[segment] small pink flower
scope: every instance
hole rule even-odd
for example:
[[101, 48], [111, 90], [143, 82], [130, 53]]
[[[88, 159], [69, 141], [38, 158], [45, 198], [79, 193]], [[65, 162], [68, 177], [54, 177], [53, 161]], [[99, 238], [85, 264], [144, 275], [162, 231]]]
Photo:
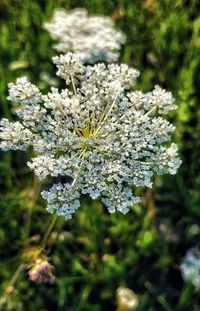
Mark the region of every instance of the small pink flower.
[[31, 281], [38, 283], [46, 283], [53, 284], [55, 280], [55, 276], [52, 273], [52, 266], [47, 262], [49, 261], [45, 260], [37, 259], [33, 267], [29, 270], [28, 274]]

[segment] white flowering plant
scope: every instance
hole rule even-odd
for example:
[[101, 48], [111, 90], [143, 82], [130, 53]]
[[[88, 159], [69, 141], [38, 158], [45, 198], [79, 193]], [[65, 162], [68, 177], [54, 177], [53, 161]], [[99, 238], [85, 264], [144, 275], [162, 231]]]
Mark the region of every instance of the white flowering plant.
[[0, 146], [2, 150], [25, 150], [31, 146], [36, 154], [28, 164], [41, 181], [47, 177], [65, 176], [65, 182], [54, 183], [50, 189], [42, 192], [42, 197], [48, 201], [48, 212], [54, 212], [68, 219], [80, 205], [80, 194], [87, 194], [93, 199], [100, 198], [111, 213], [117, 210], [125, 214], [132, 205], [140, 202], [140, 197], [133, 195], [133, 187], [145, 186], [152, 187], [152, 179], [155, 173], [160, 174], [169, 173], [174, 175], [181, 162], [177, 156], [177, 147], [174, 143], [170, 144], [171, 134], [174, 130], [174, 126], [167, 121], [164, 117], [169, 111], [175, 109], [174, 98], [170, 93], [156, 85], [152, 92], [131, 91], [131, 88], [139, 74], [137, 70], [124, 64], [112, 64], [106, 65], [102, 63], [91, 66], [83, 65], [77, 54], [69, 53], [52, 58], [58, 69], [57, 74], [66, 81], [66, 88], [60, 91], [55, 87], [46, 95], [42, 95], [38, 88], [29, 82], [26, 77], [18, 78], [16, 84], [10, 83], [8, 99], [18, 104], [17, 114], [21, 121], [11, 122], [3, 118], [0, 123], [0, 136], [2, 140]]
[[92, 64], [99, 62], [108, 62], [108, 63], [117, 61], [119, 57], [119, 52], [126, 39], [125, 35], [119, 30], [115, 29], [113, 20], [109, 17], [101, 16], [88, 16], [87, 10], [82, 8], [78, 8], [68, 12], [63, 9], [56, 9], [51, 21], [44, 24], [44, 28], [48, 31], [51, 37], [57, 42], [55, 46], [56, 50], [63, 53], [72, 52], [78, 53], [84, 62]]

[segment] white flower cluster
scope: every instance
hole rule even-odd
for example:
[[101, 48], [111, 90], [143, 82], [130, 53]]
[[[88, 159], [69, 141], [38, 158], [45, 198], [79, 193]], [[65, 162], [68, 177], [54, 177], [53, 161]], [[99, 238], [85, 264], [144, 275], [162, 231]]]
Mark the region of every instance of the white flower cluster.
[[68, 13], [61, 9], [57, 9], [54, 13], [54, 15], [51, 21], [44, 24], [44, 28], [48, 31], [53, 39], [57, 41], [55, 48], [60, 52], [65, 53], [69, 51], [79, 53], [84, 62], [92, 64], [100, 61], [111, 62], [117, 61], [119, 57], [119, 52], [121, 45], [125, 43], [125, 35], [120, 31], [115, 29], [113, 21], [108, 17], [92, 16], [88, 16], [87, 10], [80, 8], [79, 9], [75, 9]]
[[188, 250], [180, 266], [181, 272], [184, 280], [192, 282], [194, 286], [198, 289], [200, 289], [200, 251], [194, 247]]
[[177, 147], [173, 142], [170, 146], [171, 133], [175, 127], [162, 117], [169, 111], [176, 108], [172, 95], [158, 86], [151, 92], [145, 93], [131, 91], [131, 87], [138, 76], [138, 71], [123, 64], [99, 64], [92, 66], [85, 66], [79, 62], [77, 55], [71, 53], [53, 59], [58, 69], [57, 74], [67, 82], [68, 88], [60, 91], [54, 87], [47, 95], [41, 95], [38, 89], [24, 78], [18, 78], [16, 84], [9, 84], [9, 98], [19, 105], [17, 112], [22, 122], [13, 122], [3, 119], [0, 124], [0, 137], [3, 141], [0, 146], [3, 150], [12, 149], [25, 149], [31, 145], [37, 155], [27, 164], [41, 180], [49, 176], [55, 177], [64, 175], [65, 183], [55, 183], [49, 191], [45, 191], [41, 194], [48, 202], [48, 211], [70, 218], [72, 213], [80, 206], [80, 194], [88, 194], [94, 199], [100, 197], [111, 213], [116, 210], [126, 213], [130, 206], [140, 201], [139, 197], [133, 195], [132, 188], [140, 186], [152, 187], [152, 175], [166, 173], [175, 174], [181, 162], [177, 157]]

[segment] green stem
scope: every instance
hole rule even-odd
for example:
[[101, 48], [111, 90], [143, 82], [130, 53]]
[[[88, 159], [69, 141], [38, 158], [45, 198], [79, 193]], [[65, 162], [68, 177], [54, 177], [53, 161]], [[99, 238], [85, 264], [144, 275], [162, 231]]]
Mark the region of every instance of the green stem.
[[41, 247], [44, 248], [46, 243], [53, 228], [58, 218], [58, 217], [57, 215], [53, 215], [52, 219], [48, 228], [47, 229], [47, 230], [41, 242]]
[[27, 215], [26, 226], [26, 234], [27, 240], [26, 245], [28, 248], [30, 241], [29, 242], [30, 229], [31, 225], [32, 213], [33, 209], [38, 197], [40, 191], [41, 185], [36, 177], [35, 179], [34, 177], [34, 181], [32, 193], [30, 197], [30, 200], [27, 207], [28, 207]]

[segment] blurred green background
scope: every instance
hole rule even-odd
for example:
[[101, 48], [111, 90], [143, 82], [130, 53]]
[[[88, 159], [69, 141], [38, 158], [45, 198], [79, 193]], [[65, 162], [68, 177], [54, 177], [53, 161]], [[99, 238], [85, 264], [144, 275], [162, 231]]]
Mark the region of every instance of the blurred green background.
[[[15, 81], [18, 76], [27, 75], [44, 93], [48, 88], [48, 80], [56, 74], [50, 58], [58, 53], [52, 48], [53, 42], [42, 26], [45, 21], [51, 19], [54, 9], [58, 7], [69, 9], [80, 7], [87, 8], [90, 14], [109, 15], [115, 20], [116, 24], [127, 36], [127, 43], [122, 49], [120, 61], [135, 67], [142, 72], [136, 88], [150, 91], [156, 83], [171, 91], [176, 99], [178, 110], [169, 116], [177, 128], [174, 139], [179, 146], [181, 159], [183, 163], [176, 176], [156, 177], [153, 190], [138, 190], [142, 195], [142, 204], [133, 207], [125, 216], [119, 213], [109, 215], [99, 203], [84, 199], [81, 207], [70, 221], [59, 218], [47, 242], [46, 250], [52, 264], [55, 268], [56, 281], [54, 285], [35, 284], [29, 280], [26, 273], [21, 274], [17, 281], [12, 279], [21, 261], [21, 254], [29, 238], [29, 245], [37, 245], [48, 226], [52, 216], [45, 211], [45, 204], [38, 194], [40, 186], [25, 164], [31, 155], [20, 152], [1, 152], [0, 169], [0, 292], [0, 298], [7, 301], [0, 306], [0, 310], [31, 311], [72, 311], [104, 311], [117, 309], [116, 290], [120, 287], [128, 287], [139, 297], [138, 311], [200, 311], [200, 293], [182, 279], [179, 266], [188, 248], [199, 245], [200, 219], [200, 69], [200, 2], [193, 0], [118, 0], [114, 1], [108, 0], [0, 0], [0, 111], [2, 116], [13, 119], [12, 106], [7, 100], [7, 83]], [[14, 284], [13, 290], [5, 292], [9, 284]]]

